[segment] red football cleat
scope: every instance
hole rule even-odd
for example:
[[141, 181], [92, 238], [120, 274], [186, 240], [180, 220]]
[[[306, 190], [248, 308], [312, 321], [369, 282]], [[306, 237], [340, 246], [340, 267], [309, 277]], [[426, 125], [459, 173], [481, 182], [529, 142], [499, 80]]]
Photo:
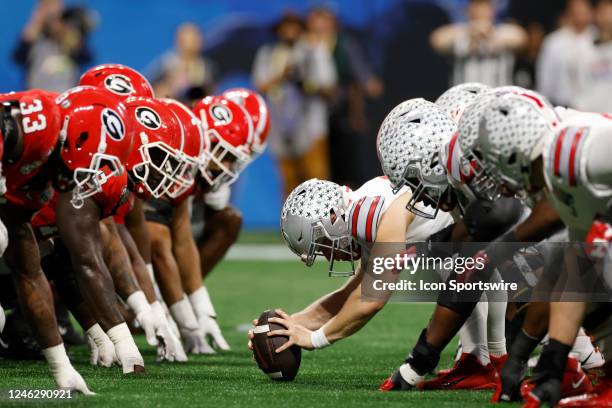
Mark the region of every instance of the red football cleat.
[[563, 408], [576, 407], [612, 407], [612, 379], [608, 377], [601, 377], [595, 387], [593, 392], [571, 397], [565, 398], [560, 401], [559, 402], [558, 406]]
[[[561, 383], [561, 397], [564, 398], [581, 395], [588, 393], [592, 393], [594, 389], [591, 381], [588, 375], [582, 369], [578, 360], [569, 356]], [[531, 407], [540, 405], [533, 405], [539, 399], [533, 395], [532, 390], [537, 386], [531, 381], [526, 379], [521, 386], [521, 394], [525, 402], [524, 408], [528, 406]]]
[[503, 367], [508, 360], [508, 354], [505, 354], [497, 358], [496, 356], [490, 355], [490, 359], [491, 363], [494, 367], [499, 375], [499, 372], [500, 374]]
[[464, 353], [451, 370], [431, 380], [418, 384], [417, 388], [425, 390], [450, 390], [465, 389], [474, 390], [495, 389], [498, 375], [492, 364], [485, 366], [481, 364], [477, 357], [472, 354]]

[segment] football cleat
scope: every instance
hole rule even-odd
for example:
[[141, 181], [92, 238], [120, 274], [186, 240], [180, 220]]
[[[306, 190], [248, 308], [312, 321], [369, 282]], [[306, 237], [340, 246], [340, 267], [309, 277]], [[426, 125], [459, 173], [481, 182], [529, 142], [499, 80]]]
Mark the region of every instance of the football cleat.
[[417, 385], [423, 381], [424, 377], [415, 372], [412, 368], [409, 363], [404, 363], [388, 378], [383, 382], [379, 388], [380, 391], [408, 391], [414, 389], [416, 384]]
[[602, 377], [594, 388], [593, 392], [571, 397], [564, 398], [559, 401], [558, 407], [612, 407], [612, 379], [608, 379], [607, 377]]
[[524, 363], [516, 359], [508, 358], [500, 373], [499, 380], [496, 385], [496, 390], [492, 398], [492, 402], [507, 402], [520, 401], [521, 398], [520, 393], [520, 388], [521, 382], [525, 376], [527, 369]]
[[530, 400], [532, 405], [535, 398], [543, 401], [556, 403], [561, 398], [571, 397], [593, 392], [594, 390], [591, 380], [581, 367], [579, 361], [573, 357], [569, 357], [566, 366], [562, 380], [559, 385], [559, 391], [556, 390], [555, 380], [550, 379], [538, 385], [531, 381], [525, 381], [521, 386], [521, 394], [527, 404]]
[[490, 359], [491, 363], [494, 367], [499, 375], [500, 373], [501, 375], [501, 370], [508, 360], [508, 354], [504, 354], [504, 355], [498, 357], [496, 356], [490, 355]]
[[494, 389], [496, 386], [498, 375], [491, 362], [485, 366], [481, 364], [477, 357], [472, 354], [464, 353], [451, 370], [431, 380], [423, 382], [417, 385], [417, 388], [425, 390], [449, 390], [466, 389], [475, 390]]

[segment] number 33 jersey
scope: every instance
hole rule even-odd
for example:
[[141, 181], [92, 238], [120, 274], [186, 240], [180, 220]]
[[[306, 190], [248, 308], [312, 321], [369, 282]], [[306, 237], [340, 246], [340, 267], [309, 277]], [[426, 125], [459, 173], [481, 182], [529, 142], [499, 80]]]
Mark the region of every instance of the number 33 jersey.
[[[17, 119], [21, 121], [23, 136], [23, 152], [18, 157], [11, 161], [9, 157], [4, 157], [2, 161], [2, 171], [6, 179], [7, 190], [4, 199], [13, 205], [34, 210], [39, 209], [49, 201], [53, 192], [51, 184], [52, 176], [51, 171], [57, 171], [57, 169], [45, 169], [45, 165], [48, 161], [58, 142], [61, 127], [59, 110], [55, 103], [56, 93], [37, 89], [0, 95], [0, 102], [17, 101], [20, 113]], [[5, 156], [10, 152], [4, 151]]]

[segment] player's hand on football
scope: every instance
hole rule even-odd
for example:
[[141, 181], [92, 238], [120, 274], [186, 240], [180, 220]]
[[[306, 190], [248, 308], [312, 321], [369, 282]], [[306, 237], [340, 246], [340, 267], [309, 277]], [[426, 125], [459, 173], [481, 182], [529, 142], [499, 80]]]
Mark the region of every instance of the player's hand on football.
[[[248, 347], [252, 352], [254, 348], [252, 341], [253, 340], [255, 336], [254, 329], [250, 329], [247, 333], [249, 340], [247, 344]], [[252, 322], [253, 326], [257, 326], [258, 324], [258, 320], [256, 319], [255, 318]]]
[[211, 316], [201, 316], [198, 320], [200, 326], [203, 331], [205, 336], [209, 336], [211, 340], [212, 346], [226, 351], [231, 349], [221, 332], [221, 330], [215, 318]]
[[301, 325], [294, 322], [293, 318], [281, 309], [277, 309], [276, 312], [281, 318], [273, 317], [269, 319], [269, 322], [279, 324], [287, 328], [283, 330], [275, 330], [268, 332], [268, 336], [287, 336], [290, 340], [274, 351], [279, 353], [292, 346], [295, 345], [308, 350], [312, 350], [314, 348], [311, 341], [311, 337], [312, 331]]

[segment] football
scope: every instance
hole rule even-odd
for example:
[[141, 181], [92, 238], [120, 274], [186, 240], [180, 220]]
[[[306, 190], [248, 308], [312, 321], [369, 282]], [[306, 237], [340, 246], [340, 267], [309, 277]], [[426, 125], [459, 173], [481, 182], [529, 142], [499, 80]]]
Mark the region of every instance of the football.
[[255, 359], [260, 369], [273, 380], [280, 381], [291, 381], [296, 377], [301, 363], [301, 348], [297, 346], [293, 346], [279, 353], [274, 351], [288, 341], [288, 336], [268, 336], [268, 332], [284, 328], [283, 326], [275, 323], [269, 323], [269, 318], [274, 317], [280, 317], [273, 311], [267, 310], [262, 313], [258, 319], [258, 323], [254, 330], [255, 334], [253, 341], [253, 351]]

